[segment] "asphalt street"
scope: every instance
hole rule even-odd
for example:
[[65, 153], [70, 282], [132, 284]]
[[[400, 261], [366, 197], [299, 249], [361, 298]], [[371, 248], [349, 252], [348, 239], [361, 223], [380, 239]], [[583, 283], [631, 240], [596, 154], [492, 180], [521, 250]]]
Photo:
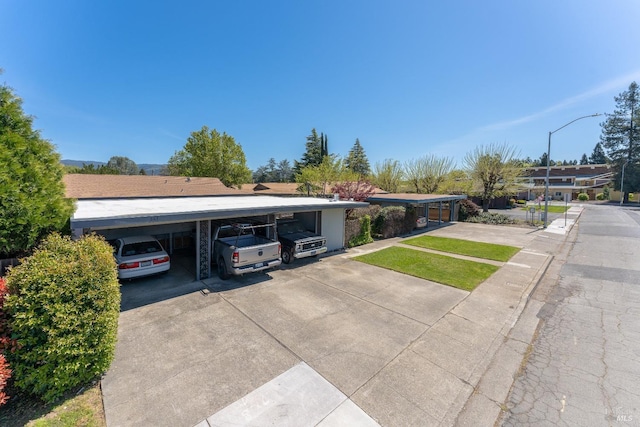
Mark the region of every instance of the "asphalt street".
[[570, 234], [530, 301], [532, 307], [540, 307], [537, 315], [540, 321], [536, 334], [506, 401], [506, 411], [501, 420], [503, 426], [623, 426], [640, 425], [640, 289], [640, 209], [606, 205], [587, 205], [579, 221]]

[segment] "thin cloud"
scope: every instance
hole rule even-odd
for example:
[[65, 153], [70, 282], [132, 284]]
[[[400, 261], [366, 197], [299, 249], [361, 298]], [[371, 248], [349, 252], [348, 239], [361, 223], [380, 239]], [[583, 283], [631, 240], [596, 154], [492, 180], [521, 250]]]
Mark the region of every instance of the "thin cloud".
[[565, 109], [570, 106], [600, 95], [626, 86], [631, 81], [640, 79], [640, 69], [626, 75], [605, 82], [596, 87], [582, 93], [561, 101], [556, 104], [538, 112], [512, 120], [492, 124], [476, 129], [479, 131], [487, 131], [504, 130], [522, 124], [527, 123], [556, 111]]
[[158, 130], [163, 134], [177, 140], [184, 141], [187, 139], [183, 136], [179, 136], [165, 129], [161, 128]]

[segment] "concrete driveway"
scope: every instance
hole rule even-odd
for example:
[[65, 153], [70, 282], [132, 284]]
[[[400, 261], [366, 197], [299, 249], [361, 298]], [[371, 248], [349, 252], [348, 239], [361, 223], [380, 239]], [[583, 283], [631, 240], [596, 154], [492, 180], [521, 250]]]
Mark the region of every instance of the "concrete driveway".
[[[504, 326], [511, 321], [524, 293], [544, 268], [547, 256], [532, 249], [503, 269], [510, 283], [496, 273], [500, 291], [496, 293], [487, 282], [475, 291], [476, 299], [471, 299], [468, 292], [352, 261], [349, 256], [400, 241], [392, 239], [345, 253], [299, 262], [267, 274], [252, 275], [223, 282], [217, 279], [169, 283], [173, 277], [127, 283], [122, 286], [123, 302], [115, 360], [101, 383], [108, 426], [156, 425], [160, 426], [259, 425], [276, 422], [280, 425], [437, 425], [450, 424], [469, 398], [489, 362], [483, 359], [493, 354], [504, 337]], [[431, 233], [456, 237], [473, 236], [475, 240], [507, 242], [522, 247], [533, 240], [532, 230], [457, 223]], [[483, 309], [479, 314], [471, 302]]]

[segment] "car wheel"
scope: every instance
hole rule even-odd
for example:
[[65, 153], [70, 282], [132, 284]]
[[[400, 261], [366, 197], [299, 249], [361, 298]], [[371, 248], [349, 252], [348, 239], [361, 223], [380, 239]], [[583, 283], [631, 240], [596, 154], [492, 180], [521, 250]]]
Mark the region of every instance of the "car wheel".
[[286, 250], [282, 252], [282, 260], [285, 264], [289, 264], [292, 260], [292, 251], [290, 250]]
[[228, 273], [226, 269], [226, 264], [224, 260], [225, 259], [220, 258], [217, 263], [217, 269], [218, 275], [220, 279], [225, 280], [229, 279], [230, 275]]

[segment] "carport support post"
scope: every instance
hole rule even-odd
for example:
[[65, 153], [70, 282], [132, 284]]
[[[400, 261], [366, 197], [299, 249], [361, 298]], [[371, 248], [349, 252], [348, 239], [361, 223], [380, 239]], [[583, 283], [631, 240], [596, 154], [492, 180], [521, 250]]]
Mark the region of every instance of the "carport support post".
[[210, 277], [210, 256], [211, 246], [210, 242], [211, 232], [210, 234], [211, 223], [210, 219], [205, 221], [196, 221], [196, 280], [200, 280]]

